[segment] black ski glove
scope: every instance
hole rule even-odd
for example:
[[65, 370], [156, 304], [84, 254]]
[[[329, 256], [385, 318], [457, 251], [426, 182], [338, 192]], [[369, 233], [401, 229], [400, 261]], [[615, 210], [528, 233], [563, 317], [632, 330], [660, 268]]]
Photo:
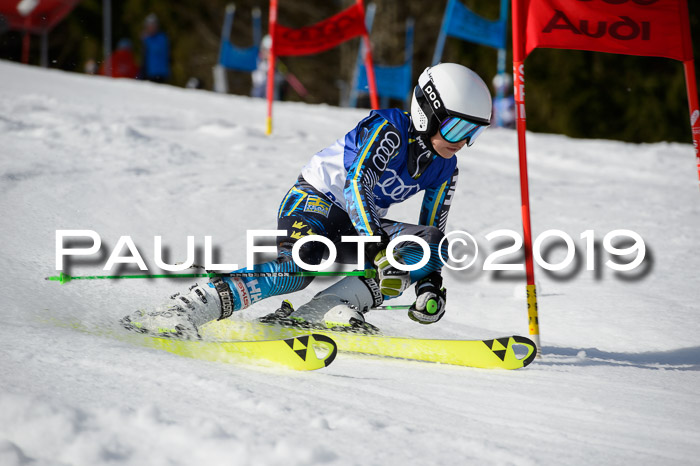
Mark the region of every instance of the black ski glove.
[[442, 278], [439, 272], [434, 272], [416, 283], [416, 300], [407, 313], [410, 319], [422, 324], [431, 324], [440, 320], [443, 316], [445, 312], [446, 298], [446, 289], [442, 287]]

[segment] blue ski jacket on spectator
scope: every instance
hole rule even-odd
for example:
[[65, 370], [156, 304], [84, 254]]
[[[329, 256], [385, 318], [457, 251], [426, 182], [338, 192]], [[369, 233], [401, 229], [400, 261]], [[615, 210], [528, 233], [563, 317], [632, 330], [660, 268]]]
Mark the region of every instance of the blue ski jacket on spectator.
[[170, 75], [170, 61], [169, 40], [164, 32], [160, 31], [153, 35], [143, 38], [144, 49], [143, 66], [143, 78], [147, 79], [154, 78], [167, 79]]

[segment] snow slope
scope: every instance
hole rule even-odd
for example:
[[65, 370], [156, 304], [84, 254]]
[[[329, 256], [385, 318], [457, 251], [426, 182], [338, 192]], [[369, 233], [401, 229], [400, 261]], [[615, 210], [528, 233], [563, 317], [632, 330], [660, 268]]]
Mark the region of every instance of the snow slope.
[[[307, 373], [190, 360], [73, 328], [110, 329], [116, 320], [139, 306], [153, 305], [190, 284], [188, 280], [75, 282], [65, 285], [42, 280], [55, 272], [55, 230], [92, 228], [102, 236], [102, 256], [75, 262], [71, 273], [99, 273], [120, 235], [131, 235], [148, 264], [153, 267], [153, 235], [162, 235], [173, 262], [185, 256], [185, 237], [192, 234], [201, 248], [204, 235], [212, 235], [221, 262], [245, 263], [245, 230], [274, 228], [277, 205], [309, 156], [352, 128], [367, 111], [289, 103], [275, 104], [275, 135], [264, 136], [264, 102], [146, 83], [77, 75], [0, 62], [0, 269], [5, 273], [0, 288], [0, 464], [186, 464], [642, 464], [697, 463], [700, 452], [700, 336], [697, 233], [700, 229], [700, 204], [692, 148], [685, 144], [634, 144], [529, 133], [528, 138], [534, 234], [550, 229], [562, 229], [576, 241], [578, 266], [551, 275], [538, 268], [540, 318], [544, 358], [519, 371], [490, 371], [340, 354], [331, 368]], [[391, 333], [442, 338], [481, 338], [528, 333], [522, 276], [481, 271], [483, 251], [474, 269], [446, 274], [450, 311], [437, 326], [415, 326], [402, 312], [376, 311], [368, 319]], [[447, 230], [469, 230], [486, 253], [495, 249], [484, 236], [497, 229], [521, 230], [515, 132], [493, 129], [460, 155], [460, 179]], [[582, 232], [594, 229], [599, 251], [604, 234], [616, 229], [632, 229], [644, 238], [649, 253], [639, 272], [617, 274], [602, 264], [610, 257], [602, 251], [594, 271], [586, 270]], [[392, 218], [417, 221], [418, 198], [389, 212]], [[280, 300], [270, 299], [234, 318], [254, 318], [275, 308]], [[324, 286], [321, 280], [290, 298], [299, 305]], [[556, 247], [549, 261], [561, 261], [565, 250]]]

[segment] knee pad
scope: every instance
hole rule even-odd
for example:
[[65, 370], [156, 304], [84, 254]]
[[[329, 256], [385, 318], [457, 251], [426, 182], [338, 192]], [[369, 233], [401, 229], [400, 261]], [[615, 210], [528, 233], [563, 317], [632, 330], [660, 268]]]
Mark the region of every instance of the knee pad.
[[383, 297], [376, 279], [360, 277], [346, 277], [336, 283], [318, 293], [313, 299], [320, 299], [327, 296], [333, 296], [343, 302], [351, 305], [357, 308], [360, 312], [365, 312], [374, 307], [381, 305], [383, 301]]
[[315, 295], [311, 301], [301, 306], [295, 311], [295, 315], [311, 322], [322, 322], [326, 313], [335, 307], [341, 305], [350, 306], [361, 312], [365, 312], [374, 307], [379, 306], [383, 301], [383, 297], [376, 279], [368, 279], [360, 277], [346, 277]]

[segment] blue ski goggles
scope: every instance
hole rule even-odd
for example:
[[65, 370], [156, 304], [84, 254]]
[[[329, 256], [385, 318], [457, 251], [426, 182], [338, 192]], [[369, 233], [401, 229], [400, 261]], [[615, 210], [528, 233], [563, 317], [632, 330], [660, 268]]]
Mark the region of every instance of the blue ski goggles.
[[467, 139], [467, 145], [471, 146], [479, 135], [487, 128], [487, 125], [480, 124], [471, 122], [462, 118], [456, 117], [449, 117], [441, 122], [439, 131], [442, 137], [447, 141], [451, 143], [456, 143], [461, 141]]

